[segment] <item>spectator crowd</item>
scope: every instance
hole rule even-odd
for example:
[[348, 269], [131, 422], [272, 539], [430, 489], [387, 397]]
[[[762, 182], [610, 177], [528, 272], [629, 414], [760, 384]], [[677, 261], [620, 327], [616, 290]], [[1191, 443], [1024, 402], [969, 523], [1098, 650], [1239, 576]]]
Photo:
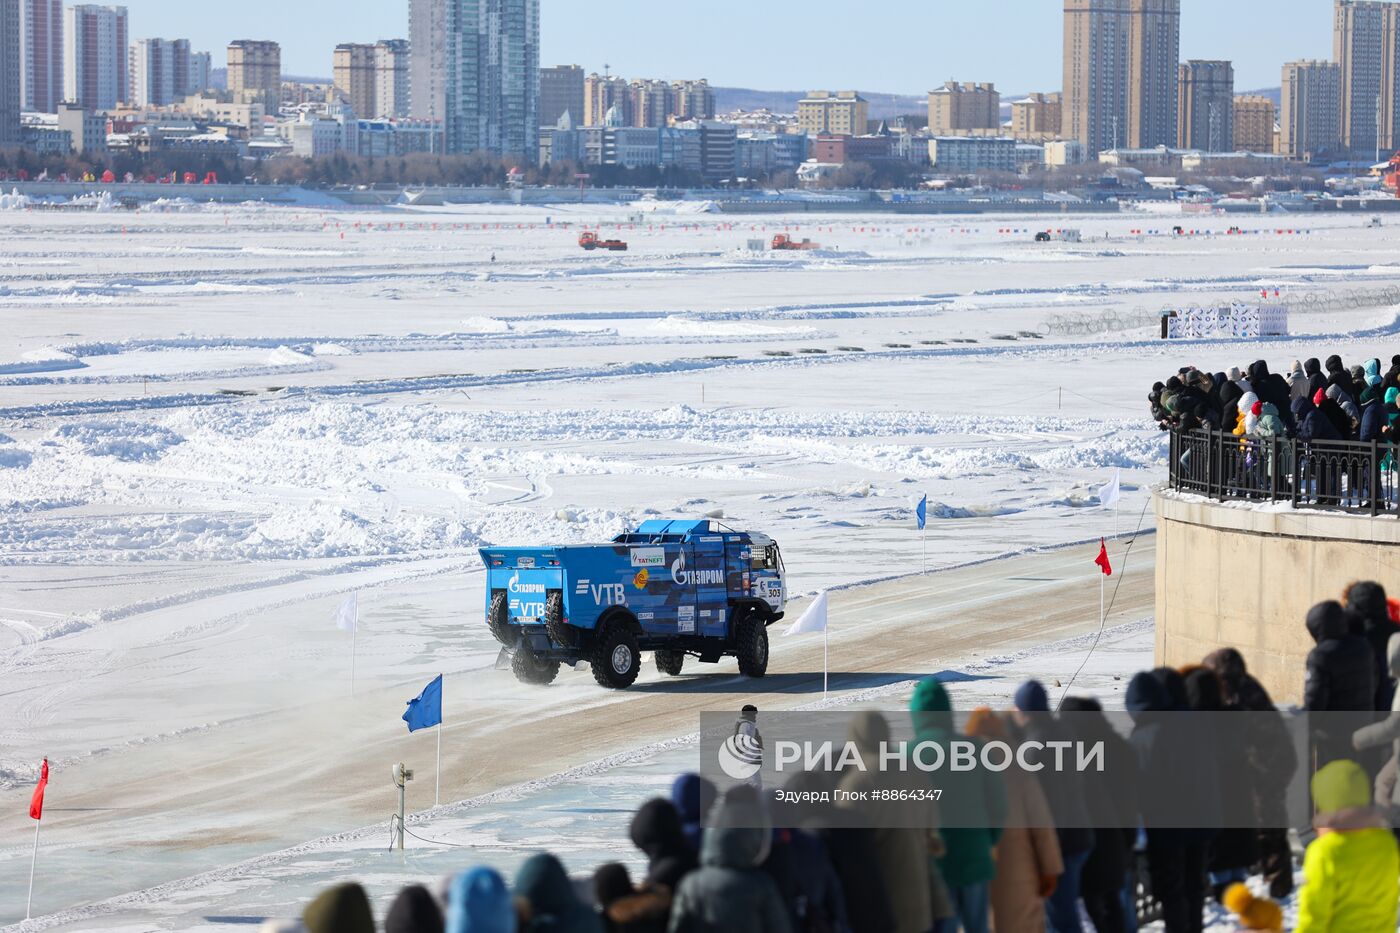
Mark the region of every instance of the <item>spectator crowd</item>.
[[[1311, 726], [1306, 761], [1281, 737], [1286, 721], [1239, 651], [1225, 647], [1180, 670], [1162, 667], [1131, 676], [1124, 696], [1131, 729], [1120, 735], [1095, 698], [1068, 695], [1054, 712], [1045, 686], [1032, 679], [1016, 689], [1010, 710], [973, 709], [959, 731], [949, 688], [934, 677], [919, 682], [909, 704], [914, 734], [920, 741], [1049, 742], [1068, 733], [1103, 741], [1106, 769], [1069, 782], [1042, 781], [1026, 770], [945, 772], [932, 777], [959, 810], [956, 822], [899, 808], [869, 822], [834, 819], [773, 827], [767, 796], [751, 782], [719, 793], [696, 773], [677, 777], [668, 796], [646, 800], [630, 819], [630, 844], [646, 867], [635, 876], [621, 861], [598, 866], [588, 880], [571, 878], [554, 854], [534, 853], [508, 880], [489, 866], [442, 879], [435, 889], [407, 886], [394, 899], [384, 922], [385, 933], [807, 933], [1060, 933], [1136, 931], [1140, 917], [1161, 918], [1168, 933], [1201, 932], [1208, 899], [1233, 912], [1239, 930], [1284, 930], [1285, 913], [1277, 902], [1294, 894], [1295, 860], [1283, 797], [1296, 772], [1309, 779], [1315, 815], [1311, 826], [1294, 827], [1306, 844], [1294, 929], [1300, 933], [1386, 933], [1396, 930], [1400, 887], [1400, 849], [1391, 828], [1400, 809], [1400, 693], [1400, 634], [1396, 605], [1375, 582], [1358, 582], [1308, 612], [1305, 625], [1315, 644], [1307, 659], [1303, 706], [1310, 713], [1365, 713], [1367, 724], [1353, 731]], [[365, 889], [351, 882], [325, 890], [307, 905], [299, 921], [264, 928], [319, 933], [375, 933], [375, 921]], [[852, 792], [931, 780], [927, 773], [853, 769], [798, 779]], [[1163, 799], [1187, 792], [1220, 813], [1200, 829], [1160, 828]], [[886, 714], [860, 710], [851, 720], [849, 740], [861, 749], [878, 749], [892, 734]], [[1200, 713], [1252, 713], [1232, 742], [1212, 742]], [[756, 710], [747, 706], [736, 727], [756, 734]], [[911, 800], [907, 807], [954, 806]], [[1252, 812], [1244, 823], [1225, 816]]]

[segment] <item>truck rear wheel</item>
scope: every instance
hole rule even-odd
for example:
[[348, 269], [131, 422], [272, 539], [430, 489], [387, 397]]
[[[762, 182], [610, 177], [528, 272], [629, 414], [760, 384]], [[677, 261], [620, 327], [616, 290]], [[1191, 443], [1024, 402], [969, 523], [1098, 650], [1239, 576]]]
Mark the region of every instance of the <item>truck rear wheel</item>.
[[656, 667], [659, 672], [670, 676], [676, 676], [681, 673], [685, 658], [685, 652], [676, 650], [659, 650], [654, 652]]
[[554, 643], [562, 647], [575, 647], [577, 643], [576, 631], [564, 621], [562, 591], [550, 591], [547, 596], [544, 620], [547, 632]]
[[553, 682], [559, 671], [560, 663], [556, 661], [542, 661], [527, 647], [522, 645], [512, 658], [512, 671], [520, 683], [539, 685], [546, 685]]
[[597, 636], [590, 657], [590, 666], [598, 685], [614, 689], [624, 689], [636, 681], [640, 667], [640, 657], [635, 636], [631, 630], [619, 622], [609, 623]]
[[769, 645], [765, 620], [761, 612], [749, 611], [736, 624], [736, 641], [735, 654], [741, 674], [748, 677], [759, 678], [766, 674], [769, 658]]
[[508, 607], [508, 599], [506, 591], [501, 590], [493, 592], [487, 617], [488, 628], [493, 636], [500, 644], [509, 647], [513, 642], [509, 632]]

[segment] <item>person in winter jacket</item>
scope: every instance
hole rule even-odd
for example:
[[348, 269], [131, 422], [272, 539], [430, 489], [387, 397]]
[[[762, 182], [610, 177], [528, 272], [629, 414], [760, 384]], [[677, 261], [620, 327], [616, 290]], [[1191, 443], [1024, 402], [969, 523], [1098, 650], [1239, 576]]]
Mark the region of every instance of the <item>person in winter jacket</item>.
[[1386, 592], [1382, 584], [1372, 581], [1357, 581], [1348, 585], [1343, 594], [1343, 603], [1348, 613], [1351, 633], [1362, 636], [1370, 646], [1375, 660], [1375, 709], [1379, 711], [1391, 710], [1395, 690], [1395, 682], [1387, 662], [1391, 637], [1400, 630], [1390, 618]]
[[1339, 713], [1375, 710], [1374, 660], [1370, 647], [1364, 639], [1349, 632], [1348, 618], [1342, 606], [1337, 601], [1324, 601], [1310, 608], [1306, 622], [1307, 628], [1316, 644], [1307, 657], [1303, 707], [1308, 713], [1329, 713], [1310, 723], [1314, 759], [1318, 765], [1351, 755], [1351, 735], [1364, 720], [1349, 724]]
[[[1064, 868], [1061, 878], [1046, 903], [1047, 926], [1056, 933], [1079, 930], [1080, 882], [1083, 868], [1090, 856], [1094, 842], [1094, 834], [1083, 792], [1083, 782], [1069, 782], [1051, 776], [1043, 788], [1050, 807]], [[1020, 685], [1014, 696], [1016, 712], [1014, 719], [1025, 739], [1046, 744], [1067, 739], [1049, 710], [1045, 687], [1034, 679]]]
[[1374, 358], [1365, 362], [1364, 369], [1363, 384], [1366, 387], [1379, 389], [1384, 381], [1380, 371], [1381, 364], [1379, 358]]
[[679, 868], [681, 876], [698, 867], [698, 861], [685, 836], [679, 812], [671, 801], [659, 797], [648, 800], [639, 807], [630, 825], [630, 837], [634, 845], [647, 855], [649, 863], [647, 881], [660, 881], [674, 887], [679, 881], [680, 877], [657, 878], [657, 869], [664, 865], [669, 870]]
[[323, 891], [307, 905], [302, 914], [303, 923], [309, 933], [375, 933], [375, 925], [367, 894], [359, 884], [347, 883], [333, 886]]
[[1241, 931], [1272, 931], [1282, 933], [1284, 926], [1284, 915], [1280, 906], [1272, 900], [1255, 897], [1244, 883], [1237, 883], [1227, 889], [1222, 900], [1223, 905], [1238, 917]]
[[[1353, 735], [1353, 747], [1359, 751], [1381, 747], [1390, 742], [1392, 747], [1390, 756], [1376, 782], [1375, 802], [1395, 823], [1395, 817], [1400, 816], [1400, 784], [1395, 779], [1395, 775], [1400, 766], [1400, 693], [1394, 693], [1392, 700], [1391, 714], [1383, 721], [1359, 728]], [[1389, 638], [1387, 650], [1388, 670], [1391, 675], [1400, 677], [1400, 630]]]
[[1318, 813], [1313, 822], [1319, 836], [1307, 847], [1303, 865], [1304, 883], [1299, 897], [1296, 933], [1391, 933], [1397, 928], [1397, 905], [1400, 901], [1400, 848], [1378, 812], [1371, 805], [1371, 785], [1365, 771], [1353, 761], [1343, 759], [1331, 762], [1314, 775], [1310, 784]]
[[517, 873], [515, 881], [515, 894], [518, 902], [523, 902], [524, 920], [521, 927], [522, 933], [603, 933], [602, 923], [596, 913], [580, 901], [573, 885], [560, 861], [550, 853], [537, 853], [525, 861]]
[[[1139, 789], [1139, 800], [1147, 836], [1147, 852], [1153, 892], [1161, 902], [1166, 933], [1201, 933], [1204, 904], [1205, 852], [1216, 827], [1222, 823], [1217, 772], [1202, 767], [1197, 714], [1186, 713], [1185, 681], [1174, 671], [1159, 669], [1134, 675], [1127, 689], [1124, 703], [1134, 723], [1129, 740], [1137, 754], [1142, 784]], [[1180, 800], [1190, 800], [1202, 823], [1202, 829], [1173, 829], [1172, 808]]]
[[444, 933], [444, 919], [437, 902], [427, 888], [421, 885], [412, 885], [404, 887], [395, 898], [385, 919], [385, 933]]
[[1339, 441], [1343, 439], [1331, 420], [1321, 413], [1311, 399], [1303, 398], [1293, 402], [1291, 407], [1298, 439], [1306, 444], [1316, 441]]
[[499, 873], [489, 867], [478, 867], [462, 873], [453, 879], [449, 888], [447, 903], [446, 933], [515, 933], [518, 927], [516, 910], [511, 895]]
[[1350, 418], [1335, 400], [1327, 396], [1326, 390], [1320, 390], [1312, 400], [1313, 404], [1332, 426], [1339, 440], [1346, 440], [1352, 436], [1352, 423]]
[[776, 884], [788, 910], [792, 929], [798, 933], [848, 933], [849, 929], [842, 885], [823, 842], [813, 834], [797, 829], [775, 829], [773, 835], [769, 856], [762, 866]]
[[[1013, 767], [1006, 771], [1007, 825], [996, 848], [997, 871], [990, 890], [992, 922], [996, 930], [1041, 933], [1047, 926], [1047, 899], [1061, 880], [1064, 868], [1050, 805], [1035, 774]], [[966, 726], [967, 735], [989, 742], [1014, 743], [1011, 732], [1006, 723], [988, 708], [973, 710]]]
[[698, 858], [703, 831], [705, 807], [713, 803], [716, 797], [715, 787], [707, 780], [697, 773], [683, 773], [676, 778], [671, 788], [671, 800], [680, 815], [683, 832], [688, 843]]
[[1309, 390], [1309, 380], [1301, 362], [1295, 359], [1292, 363], [1291, 371], [1286, 378], [1290, 389], [1290, 401], [1302, 397], [1309, 397], [1314, 393]]
[[1281, 412], [1287, 409], [1291, 397], [1288, 385], [1280, 375], [1269, 371], [1266, 361], [1257, 359], [1249, 368], [1250, 384], [1260, 401], [1272, 403]]
[[1287, 726], [1264, 687], [1248, 673], [1244, 658], [1235, 648], [1224, 648], [1207, 655], [1202, 664], [1220, 677], [1225, 709], [1252, 713], [1246, 720], [1243, 741], [1249, 774], [1248, 782], [1253, 789], [1255, 822], [1258, 827], [1258, 846], [1261, 870], [1274, 898], [1286, 898], [1293, 890], [1292, 850], [1288, 837], [1289, 822], [1286, 807], [1288, 788], [1297, 769], [1298, 762]]
[[1091, 744], [1103, 742], [1105, 767], [1103, 776], [1091, 771], [1084, 775], [1086, 786], [1085, 795], [1095, 831], [1095, 844], [1081, 876], [1081, 897], [1086, 910], [1097, 931], [1120, 931], [1128, 928], [1125, 912], [1125, 895], [1131, 883], [1132, 850], [1139, 820], [1137, 790], [1137, 760], [1133, 747], [1110, 725], [1097, 699], [1070, 696], [1061, 703], [1062, 721], [1076, 739]]
[[760, 866], [767, 859], [771, 843], [771, 829], [764, 826], [764, 809], [754, 789], [746, 784], [730, 789], [716, 805], [716, 812], [704, 836], [700, 859], [701, 867], [684, 878], [676, 892], [668, 928], [669, 933], [792, 933], [788, 911], [774, 882]]
[[[1218, 900], [1231, 882], [1243, 881], [1258, 858], [1257, 830], [1253, 823], [1255, 812], [1255, 792], [1248, 754], [1245, 717], [1210, 716], [1210, 725], [1215, 747], [1206, 749], [1219, 774], [1217, 781], [1224, 811], [1232, 816], [1231, 826], [1221, 829], [1207, 849], [1207, 868]], [[1222, 682], [1212, 669], [1201, 666], [1190, 671], [1185, 678], [1189, 707], [1197, 712], [1217, 713], [1226, 711]]]
[[[947, 826], [942, 833], [947, 853], [936, 861], [951, 894], [963, 933], [988, 933], [989, 884], [996, 874], [994, 850], [1005, 824], [1006, 804], [1005, 787], [1000, 775], [979, 768], [975, 770], [939, 773], [937, 783], [948, 800], [956, 800], [964, 826]], [[934, 742], [945, 749], [959, 737], [953, 727], [951, 702], [944, 686], [935, 678], [926, 678], [916, 686], [910, 704], [916, 742]], [[936, 929], [941, 933], [958, 929], [957, 923], [940, 922]]]
[[1320, 361], [1316, 358], [1311, 358], [1304, 362], [1304, 369], [1308, 377], [1308, 388], [1305, 396], [1310, 399], [1321, 389], [1325, 389], [1327, 384], [1327, 377], [1323, 374]]
[[1355, 437], [1360, 421], [1360, 411], [1355, 401], [1339, 384], [1333, 384], [1328, 387], [1325, 394], [1326, 398], [1334, 402], [1341, 408], [1351, 427], [1347, 434], [1351, 437]]
[[[935, 889], [940, 893], [939, 901], [948, 901], [934, 857], [943, 853], [943, 843], [935, 828], [938, 808], [932, 801], [910, 800], [870, 806], [868, 824], [873, 825], [872, 838], [876, 863], [888, 901], [896, 933], [926, 933], [933, 928], [935, 919], [952, 916], [951, 903], [940, 903], [941, 910], [935, 915]], [[856, 796], [876, 791], [896, 792], [916, 788], [923, 775], [869, 767], [864, 771], [853, 768], [842, 775], [838, 788]], [[880, 745], [890, 743], [890, 723], [878, 712], [864, 711], [854, 714], [847, 737], [866, 762], [878, 762]], [[863, 911], [858, 910], [848, 885], [848, 912], [854, 929], [860, 929]], [[840, 873], [843, 854], [839, 847], [831, 847]]]
[[666, 933], [672, 901], [672, 890], [664, 885], [646, 885], [640, 889], [634, 888], [626, 867], [618, 863], [606, 863], [595, 870], [594, 881], [595, 898], [605, 933]]
[[1253, 436], [1283, 438], [1286, 434], [1286, 427], [1276, 406], [1272, 403], [1263, 403], [1254, 429]]
[[1384, 394], [1383, 411], [1385, 422], [1382, 428], [1383, 439], [1391, 443], [1400, 442], [1400, 407], [1397, 407], [1400, 396], [1400, 388], [1393, 386], [1386, 389]]

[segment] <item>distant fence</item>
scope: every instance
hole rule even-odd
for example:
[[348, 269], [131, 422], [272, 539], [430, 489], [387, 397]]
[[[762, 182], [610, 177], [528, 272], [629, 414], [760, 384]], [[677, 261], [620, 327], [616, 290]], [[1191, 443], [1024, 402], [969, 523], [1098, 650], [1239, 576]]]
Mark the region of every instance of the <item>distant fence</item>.
[[1286, 502], [1297, 508], [1316, 508], [1366, 514], [1400, 513], [1397, 491], [1400, 487], [1400, 472], [1394, 444], [1377, 442], [1319, 441], [1308, 443], [1292, 438], [1243, 438], [1220, 430], [1170, 431], [1169, 481], [1171, 489], [1203, 495], [1221, 501]]

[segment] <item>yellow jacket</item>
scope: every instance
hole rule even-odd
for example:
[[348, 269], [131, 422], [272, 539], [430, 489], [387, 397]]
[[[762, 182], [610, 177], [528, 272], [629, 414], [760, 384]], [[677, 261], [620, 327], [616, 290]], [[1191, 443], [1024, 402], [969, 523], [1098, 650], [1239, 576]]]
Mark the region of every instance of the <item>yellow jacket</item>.
[[1309, 845], [1305, 854], [1303, 869], [1306, 880], [1299, 897], [1299, 915], [1295, 933], [1394, 933], [1397, 927], [1397, 904], [1400, 900], [1400, 849], [1393, 834], [1388, 829], [1369, 828], [1360, 830], [1325, 832]]

